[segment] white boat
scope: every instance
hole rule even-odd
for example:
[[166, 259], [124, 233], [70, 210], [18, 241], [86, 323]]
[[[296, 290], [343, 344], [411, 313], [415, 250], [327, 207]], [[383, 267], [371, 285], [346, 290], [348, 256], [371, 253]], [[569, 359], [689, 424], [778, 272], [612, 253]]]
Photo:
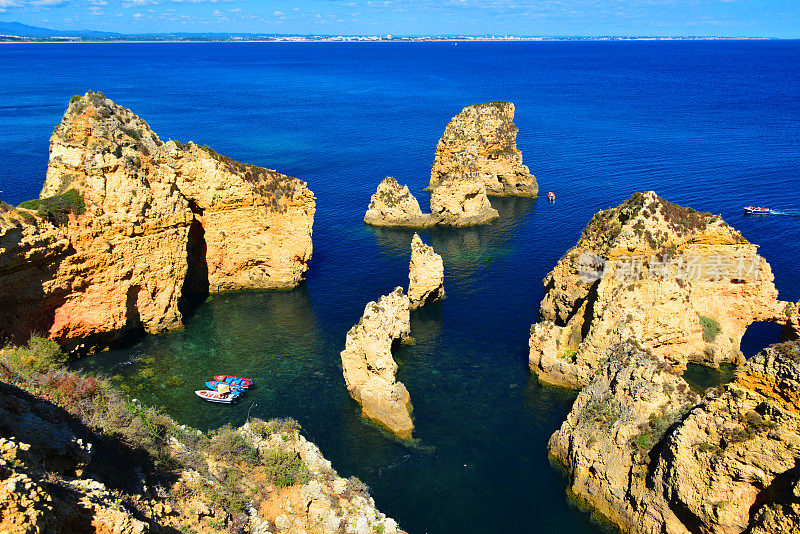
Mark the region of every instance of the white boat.
[[763, 207], [747, 206], [745, 207], [744, 208], [745, 212], [749, 214], [769, 214], [773, 211], [771, 209]]
[[238, 396], [238, 395], [231, 393], [223, 395], [215, 391], [209, 390], [196, 390], [195, 394], [204, 399], [210, 402], [231, 404], [229, 403], [233, 402]]

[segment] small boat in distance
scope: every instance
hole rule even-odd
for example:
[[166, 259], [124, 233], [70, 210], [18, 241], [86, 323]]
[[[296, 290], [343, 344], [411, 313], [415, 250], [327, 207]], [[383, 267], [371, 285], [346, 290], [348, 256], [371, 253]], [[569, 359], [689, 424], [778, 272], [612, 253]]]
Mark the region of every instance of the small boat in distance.
[[554, 192], [550, 191], [549, 193], [548, 191], [548, 199], [550, 202], [554, 202], [555, 200], [555, 196]]
[[751, 214], [769, 214], [773, 211], [770, 208], [750, 206], [745, 206], [744, 209], [746, 213]]
[[213, 377], [214, 381], [227, 383], [227, 384], [240, 386], [244, 388], [248, 388], [252, 385], [253, 381], [251, 379], [240, 377], [228, 375], [218, 375]]
[[223, 395], [215, 391], [207, 390], [196, 390], [195, 393], [200, 397], [210, 402], [221, 403], [225, 403], [229, 404], [238, 398], [238, 394], [233, 392], [229, 394]]

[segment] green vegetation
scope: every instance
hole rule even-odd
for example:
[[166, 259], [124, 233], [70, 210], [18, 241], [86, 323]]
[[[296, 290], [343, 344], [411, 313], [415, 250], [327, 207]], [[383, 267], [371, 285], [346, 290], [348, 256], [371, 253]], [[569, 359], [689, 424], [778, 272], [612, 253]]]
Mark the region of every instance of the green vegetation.
[[560, 358], [570, 363], [575, 363], [576, 361], [577, 350], [572, 350], [568, 349], [566, 350], [565, 350], [561, 353]]
[[687, 410], [665, 411], [662, 407], [662, 411], [651, 413], [648, 422], [639, 424], [639, 433], [635, 435], [631, 438], [629, 443], [639, 454], [643, 456], [650, 452], [655, 445], [661, 441], [668, 428], [681, 419]]
[[622, 414], [621, 408], [617, 403], [613, 403], [611, 397], [588, 401], [584, 411], [584, 418], [594, 422], [606, 431], [617, 421], [621, 418]]
[[70, 100], [70, 104], [74, 103], [78, 101], [82, 98], [81, 95], [75, 94]]
[[74, 189], [70, 189], [65, 192], [55, 196], [26, 201], [17, 206], [20, 208], [36, 211], [39, 217], [48, 221], [57, 226], [65, 226], [68, 222], [70, 213], [77, 215], [82, 215], [85, 211], [85, 204], [83, 195]]
[[307, 467], [305, 463], [296, 452], [282, 449], [267, 449], [262, 456], [262, 462], [267, 478], [276, 486], [281, 488], [297, 484], [306, 484], [310, 479], [310, 475]]
[[4, 356], [13, 364], [18, 367], [26, 368], [39, 373], [45, 373], [66, 364], [67, 356], [63, 353], [57, 343], [51, 339], [39, 336], [32, 336], [26, 345], [14, 348], [10, 347], [4, 351]]
[[361, 495], [359, 496], [368, 497], [369, 495], [369, 486], [362, 481], [356, 476], [352, 476], [347, 479], [347, 486], [346, 493], [350, 496]]
[[[133, 461], [142, 468], [153, 469], [144, 473], [150, 480], [172, 480], [179, 469], [191, 469], [201, 474], [201, 480], [190, 487], [181, 482], [158, 497], [191, 500], [193, 495], [201, 495], [232, 516], [231, 522], [236, 522], [249, 503], [267, 498], [270, 489], [252, 483], [258, 474], [280, 488], [308, 482], [311, 476], [307, 465], [297, 452], [279, 447], [256, 449], [248, 443], [243, 434], [229, 425], [207, 434], [177, 424], [172, 418], [156, 409], [142, 406], [117, 391], [108, 380], [78, 373], [62, 367], [68, 358], [53, 340], [34, 335], [24, 347], [7, 346], [0, 351], [0, 379], [62, 408], [94, 432], [101, 435], [100, 443], [120, 440], [121, 446], [130, 448]], [[251, 431], [258, 436], [281, 435], [285, 442], [291, 441], [289, 435], [299, 431], [299, 424], [292, 419], [266, 421], [255, 419], [250, 422]], [[135, 509], [138, 501], [125, 502]], [[212, 469], [208, 459], [218, 462]]]
[[715, 320], [704, 316], [698, 315], [702, 326], [703, 332], [703, 337], [704, 341], [708, 343], [712, 343], [722, 331], [720, 324]]

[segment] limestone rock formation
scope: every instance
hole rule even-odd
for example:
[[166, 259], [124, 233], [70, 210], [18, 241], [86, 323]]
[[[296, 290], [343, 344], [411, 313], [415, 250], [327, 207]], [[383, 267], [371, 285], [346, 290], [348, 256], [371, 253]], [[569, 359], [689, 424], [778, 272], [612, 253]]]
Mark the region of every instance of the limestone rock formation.
[[605, 364], [607, 349], [617, 343], [631, 338], [680, 370], [690, 361], [714, 367], [723, 362], [743, 363], [739, 343], [748, 325], [755, 321], [774, 321], [797, 329], [791, 317], [797, 306], [778, 300], [769, 263], [757, 254], [757, 246], [750, 243], [718, 216], [678, 206], [649, 192], [635, 194], [620, 206], [597, 213], [585, 229], [577, 244], [567, 252], [544, 280], [546, 294], [541, 304], [541, 321], [531, 327], [529, 368], [544, 381], [568, 387], [579, 388], [589, 383], [594, 372]]
[[435, 222], [430, 214], [423, 214], [417, 200], [410, 192], [407, 186], [400, 186], [394, 177], [386, 177], [379, 185], [377, 191], [371, 198], [368, 210], [365, 215], [364, 222], [376, 226], [425, 227], [433, 225]]
[[422, 213], [417, 200], [409, 191], [407, 186], [400, 186], [393, 177], [387, 177], [380, 183], [376, 192], [372, 197], [364, 219], [367, 224], [378, 226], [422, 228], [435, 225], [448, 226], [467, 226], [485, 223], [499, 216], [498, 212], [492, 207], [481, 182], [476, 179], [447, 180], [432, 192], [430, 203], [431, 214]]
[[260, 167], [239, 163], [193, 143], [162, 142], [142, 119], [96, 92], [74, 98], [52, 136], [47, 176], [40, 200], [0, 214], [0, 285], [8, 290], [0, 293], [0, 335], [23, 342], [32, 331], [45, 332], [69, 348], [84, 340], [88, 346], [105, 344], [137, 331], [161, 332], [181, 326], [183, 305], [193, 297], [229, 289], [293, 287], [303, 279], [312, 250], [311, 231], [315, 209], [314, 197], [303, 182]]
[[407, 338], [410, 334], [410, 302], [401, 287], [397, 287], [393, 292], [367, 304], [362, 319], [347, 333], [345, 349], [341, 353], [344, 378], [351, 397], [362, 405], [362, 415], [383, 426], [402, 439], [410, 438], [414, 426], [410, 416], [410, 396], [403, 383], [396, 380], [397, 365], [392, 356], [391, 349], [395, 341]]
[[411, 258], [409, 268], [409, 284], [408, 295], [411, 309], [417, 308], [427, 303], [444, 298], [443, 284], [444, 272], [442, 257], [434, 251], [432, 247], [424, 244], [418, 234], [414, 233], [411, 244]]
[[433, 191], [440, 187], [448, 180], [456, 181], [475, 176], [484, 184], [487, 194], [499, 196], [538, 196], [538, 185], [535, 178], [522, 162], [522, 156], [516, 145], [517, 128], [513, 122], [515, 108], [511, 102], [490, 102], [467, 106], [450, 121], [438, 143], [432, 168], [429, 189]]
[[673, 374], [669, 366], [658, 357], [631, 346], [615, 347], [613, 356], [581, 392], [565, 424], [550, 438], [550, 452], [568, 468], [571, 492], [621, 527], [622, 531], [642, 534], [702, 532], [720, 534], [747, 532], [796, 532], [800, 527], [800, 381], [800, 344], [792, 342], [767, 348], [740, 369], [733, 384], [708, 390], [701, 402], [696, 403], [685, 382]]
[[430, 206], [432, 215], [440, 225], [457, 226], [467, 226], [485, 223], [498, 217], [499, 213], [491, 206], [483, 184], [479, 180], [467, 179], [454, 180], [446, 179], [431, 192]]

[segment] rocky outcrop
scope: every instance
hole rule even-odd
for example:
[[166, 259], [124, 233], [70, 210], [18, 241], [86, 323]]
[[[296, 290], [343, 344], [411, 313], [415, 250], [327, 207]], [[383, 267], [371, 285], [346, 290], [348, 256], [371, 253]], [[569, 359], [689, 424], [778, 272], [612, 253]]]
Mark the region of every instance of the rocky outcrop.
[[543, 381], [568, 387], [579, 388], [589, 383], [594, 372], [605, 364], [607, 349], [616, 343], [632, 339], [680, 370], [690, 361], [714, 367], [723, 362], [742, 363], [743, 357], [739, 349], [740, 341], [748, 325], [755, 321], [772, 321], [791, 326], [795, 305], [779, 301], [769, 263], [757, 254], [757, 246], [750, 243], [718, 216], [678, 206], [649, 192], [635, 194], [620, 206], [597, 213], [584, 230], [576, 246], [569, 250], [544, 280], [546, 294], [541, 304], [541, 321], [531, 327], [529, 366]]
[[511, 102], [491, 102], [467, 106], [450, 121], [438, 143], [432, 168], [429, 189], [434, 191], [449, 181], [471, 180], [475, 178], [485, 185], [486, 194], [500, 196], [538, 196], [538, 185], [535, 178], [522, 162], [522, 156], [516, 145], [517, 128], [513, 122], [515, 108]]
[[467, 226], [485, 223], [498, 217], [499, 213], [490, 204], [482, 183], [476, 180], [462, 179], [460, 180], [444, 180], [442, 184], [432, 191], [430, 204], [433, 217], [442, 225], [455, 226]]
[[45, 332], [69, 348], [85, 341], [88, 347], [103, 345], [139, 331], [158, 333], [181, 326], [186, 303], [209, 292], [235, 289], [292, 287], [303, 279], [311, 253], [311, 230], [315, 208], [314, 198], [304, 182], [261, 167], [239, 163], [193, 143], [162, 142], [142, 119], [96, 92], [73, 98], [51, 141], [49, 165], [40, 200], [0, 215], [0, 285], [9, 290], [0, 295], [0, 335], [23, 342], [32, 331]]
[[609, 360], [579, 396], [564, 425], [550, 438], [550, 452], [568, 468], [571, 492], [621, 527], [624, 532], [654, 534], [769, 532], [796, 532], [800, 527], [800, 391], [800, 345], [794, 342], [767, 348], [740, 369], [734, 382], [719, 389], [710, 389], [699, 404], [685, 382], [672, 372], [669, 365], [658, 357], [631, 346], [615, 348]]
[[444, 276], [443, 261], [441, 256], [435, 252], [432, 247], [424, 244], [418, 234], [414, 233], [411, 244], [411, 258], [409, 268], [409, 281], [408, 296], [412, 310], [427, 303], [444, 298], [443, 284]]
[[425, 227], [433, 225], [435, 221], [430, 214], [423, 214], [417, 200], [410, 192], [407, 186], [400, 186], [394, 177], [386, 177], [379, 185], [377, 191], [372, 197], [364, 219], [367, 224], [378, 226], [413, 227]]
[[344, 378], [351, 397], [361, 404], [363, 416], [383, 426], [402, 439], [410, 438], [414, 427], [410, 415], [411, 403], [409, 394], [403, 383], [396, 380], [397, 365], [392, 356], [391, 350], [394, 343], [408, 338], [410, 334], [410, 302], [400, 286], [392, 292], [374, 302], [368, 303], [360, 320], [347, 334], [345, 349], [341, 353]]
[[[131, 534], [186, 531], [217, 533], [236, 531], [242, 533], [328, 534], [337, 532], [403, 534], [395, 521], [377, 510], [366, 486], [356, 478], [342, 479], [314, 444], [303, 438], [295, 421], [250, 419], [240, 428], [227, 427], [206, 434], [176, 423], [170, 417], [121, 397], [109, 383], [64, 370], [36, 371], [7, 365], [5, 360], [13, 350], [0, 350], [0, 454], [0, 531], [5, 533], [62, 532]], [[5, 380], [13, 381], [29, 391], [10, 385]]]
[[481, 182], [476, 179], [447, 180], [432, 192], [430, 202], [431, 214], [422, 213], [417, 200], [409, 191], [407, 186], [400, 186], [393, 177], [387, 177], [381, 183], [372, 198], [364, 219], [365, 223], [377, 226], [410, 227], [422, 228], [435, 225], [446, 226], [468, 226], [485, 223], [498, 217], [498, 212], [492, 207]]

